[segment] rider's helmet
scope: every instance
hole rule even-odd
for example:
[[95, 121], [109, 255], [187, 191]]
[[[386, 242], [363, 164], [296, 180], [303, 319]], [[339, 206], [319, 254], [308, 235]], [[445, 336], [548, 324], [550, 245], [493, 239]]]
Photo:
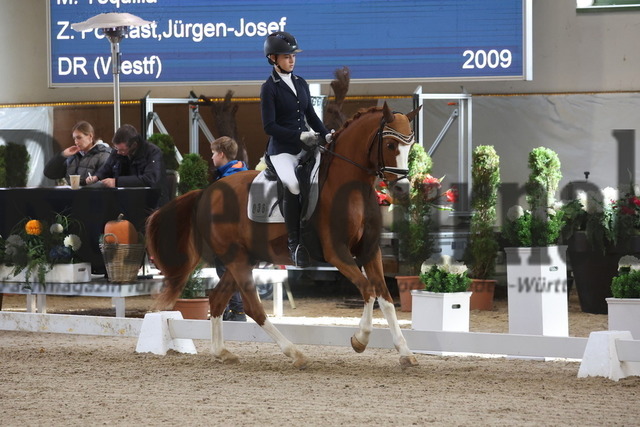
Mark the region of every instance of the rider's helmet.
[[292, 54], [302, 52], [294, 36], [287, 32], [274, 32], [265, 39], [264, 46], [264, 53], [271, 65], [275, 64], [269, 57], [269, 55], [276, 54], [274, 55], [283, 54]]

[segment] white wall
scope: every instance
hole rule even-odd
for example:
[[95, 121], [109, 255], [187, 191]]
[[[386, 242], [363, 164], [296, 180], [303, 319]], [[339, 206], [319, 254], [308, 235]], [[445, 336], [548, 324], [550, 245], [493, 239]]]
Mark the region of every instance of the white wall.
[[[576, 13], [575, 0], [533, 0], [533, 23], [534, 81], [464, 82], [465, 89], [471, 94], [501, 93], [598, 92], [640, 90], [640, 57], [637, 44], [640, 39], [640, 11]], [[47, 87], [47, 31], [46, 0], [0, 0], [0, 104], [96, 100], [111, 100], [113, 95], [111, 87], [93, 88], [63, 88], [51, 89]], [[129, 87], [125, 85], [121, 91], [122, 100], [139, 99], [151, 89], [153, 97], [186, 97], [190, 90], [211, 96], [223, 96], [229, 88], [235, 91], [235, 96], [259, 96], [259, 85], [215, 86], [161, 86]], [[460, 83], [442, 83], [413, 82], [392, 84], [352, 84], [349, 95], [410, 95], [419, 83], [425, 92], [460, 92]], [[330, 94], [329, 84], [322, 84], [322, 94]], [[122, 52], [126, 53], [126, 42], [122, 43]], [[303, 56], [299, 69], [303, 75]], [[347, 65], [336, 62], [336, 68]], [[105, 52], [110, 48], [105, 40]], [[269, 71], [265, 62], [265, 74]]]

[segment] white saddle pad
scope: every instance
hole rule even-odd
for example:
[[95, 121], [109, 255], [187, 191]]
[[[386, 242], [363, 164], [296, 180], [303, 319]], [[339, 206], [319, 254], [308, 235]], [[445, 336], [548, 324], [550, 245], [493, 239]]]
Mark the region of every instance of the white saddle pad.
[[[263, 223], [284, 223], [284, 218], [277, 204], [277, 181], [270, 181], [265, 176], [265, 172], [263, 171], [256, 176], [251, 185], [249, 191], [247, 210], [248, 217], [253, 221]], [[321, 156], [319, 150], [316, 154], [316, 162], [311, 173], [311, 190], [308, 196], [309, 205], [303, 219], [308, 221], [316, 207], [319, 194], [318, 187], [318, 174]]]

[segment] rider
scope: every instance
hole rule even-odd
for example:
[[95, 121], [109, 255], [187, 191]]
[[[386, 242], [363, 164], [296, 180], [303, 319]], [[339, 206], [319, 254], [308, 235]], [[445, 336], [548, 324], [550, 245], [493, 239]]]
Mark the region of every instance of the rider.
[[284, 187], [283, 211], [288, 234], [288, 248], [293, 262], [302, 268], [308, 264], [308, 255], [300, 241], [300, 187], [295, 172], [295, 168], [304, 151], [314, 147], [317, 143], [316, 131], [329, 142], [332, 136], [314, 111], [308, 84], [304, 79], [292, 73], [296, 60], [296, 54], [301, 51], [294, 36], [286, 32], [274, 32], [267, 37], [264, 43], [264, 53], [273, 68], [271, 75], [261, 87], [261, 110], [263, 127], [269, 138], [267, 153], [274, 168]]

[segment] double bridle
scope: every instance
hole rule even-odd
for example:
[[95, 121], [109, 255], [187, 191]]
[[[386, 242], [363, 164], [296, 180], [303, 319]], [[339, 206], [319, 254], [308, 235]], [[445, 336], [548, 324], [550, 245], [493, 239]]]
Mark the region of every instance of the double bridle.
[[368, 168], [346, 157], [320, 146], [321, 152], [329, 153], [367, 172], [368, 174], [377, 176], [381, 179], [385, 180], [384, 173], [396, 174], [397, 178], [394, 182], [404, 179], [408, 174], [409, 170], [404, 168], [391, 167], [387, 167], [384, 162], [383, 149], [383, 139], [388, 137], [396, 140], [405, 145], [412, 145], [415, 141], [413, 132], [407, 135], [401, 133], [387, 125], [384, 116], [381, 120], [378, 130], [374, 136], [369, 148], [369, 154], [373, 148], [374, 143], [377, 138], [378, 145], [378, 160], [377, 169]]

